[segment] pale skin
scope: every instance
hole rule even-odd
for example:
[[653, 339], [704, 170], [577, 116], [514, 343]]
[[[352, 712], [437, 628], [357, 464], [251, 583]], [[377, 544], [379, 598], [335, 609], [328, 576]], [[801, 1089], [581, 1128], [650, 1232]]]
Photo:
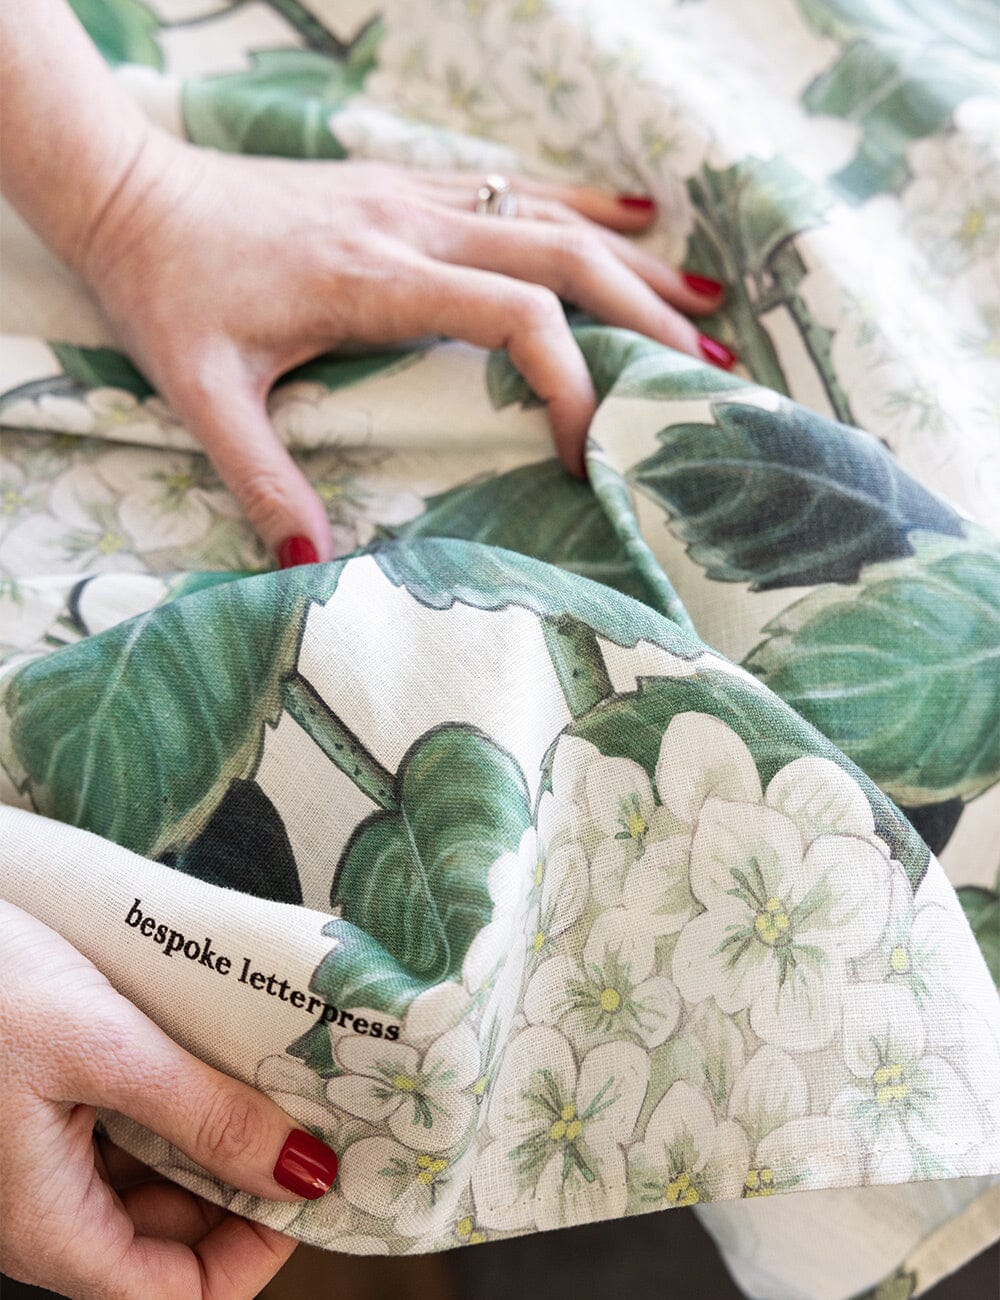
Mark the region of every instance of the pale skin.
[[[592, 382], [559, 300], [571, 301], [601, 321], [635, 330], [696, 357], [706, 356], [693, 316], [716, 308], [719, 295], [694, 290], [678, 270], [647, 255], [626, 237], [647, 228], [655, 213], [598, 190], [512, 178], [520, 204], [516, 221], [474, 214], [478, 174], [422, 172], [371, 162], [310, 162], [226, 156], [174, 139], [150, 124], [120, 87], [63, 0], [6, 0], [0, 11], [0, 76], [4, 85], [1, 155], [4, 193], [44, 241], [89, 286], [130, 355], [195, 436], [272, 554], [291, 538], [306, 538], [321, 561], [333, 555], [324, 505], [273, 432], [264, 403], [272, 384], [287, 370], [330, 349], [378, 347], [436, 334], [506, 351], [547, 408], [556, 450], [569, 471], [583, 474], [583, 441], [596, 404]], [[78, 1297], [243, 1300], [256, 1294], [295, 1249], [290, 1238], [238, 1218], [154, 1174], [93, 1130], [97, 1105], [128, 1114], [233, 1186], [276, 1200], [296, 1200], [270, 1174], [292, 1120], [264, 1095], [207, 1067], [168, 1038], [59, 935], [10, 903], [0, 907], [0, 1097], [0, 1268], [14, 1277]]]

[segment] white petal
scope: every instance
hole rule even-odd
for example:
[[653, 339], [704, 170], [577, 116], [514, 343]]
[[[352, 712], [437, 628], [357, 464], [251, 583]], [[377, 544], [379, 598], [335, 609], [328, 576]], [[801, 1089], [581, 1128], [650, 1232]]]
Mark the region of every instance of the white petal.
[[542, 886], [541, 902], [542, 912], [548, 922], [548, 931], [550, 935], [561, 933], [573, 925], [582, 913], [589, 893], [589, 873], [585, 855], [578, 845], [572, 844], [556, 849], [547, 861]]
[[625, 1161], [621, 1152], [616, 1146], [592, 1148], [588, 1145], [583, 1154], [594, 1177], [592, 1182], [587, 1182], [574, 1164], [564, 1180], [564, 1163], [561, 1155], [554, 1156], [543, 1170], [538, 1182], [535, 1203], [535, 1221], [538, 1228], [544, 1230], [618, 1217], [624, 1213], [627, 1201]]
[[429, 1079], [441, 1081], [430, 1086], [459, 1090], [469, 1086], [478, 1078], [480, 1066], [480, 1055], [477, 1037], [467, 1021], [460, 1023], [437, 1039], [428, 1050], [421, 1066], [421, 1073]]
[[506, 1049], [492, 1092], [489, 1110], [489, 1127], [492, 1134], [514, 1146], [525, 1137], [548, 1125], [552, 1115], [539, 1098], [547, 1095], [550, 1083], [557, 1097], [568, 1103], [573, 1099], [576, 1090], [577, 1070], [572, 1050], [565, 1036], [552, 1027], [537, 1025], [523, 1030], [512, 1039]]
[[924, 1056], [920, 1062], [919, 1077], [922, 1096], [920, 1102], [907, 1109], [905, 1125], [909, 1133], [918, 1144], [938, 1156], [957, 1156], [982, 1143], [984, 1134], [973, 1095], [951, 1064], [936, 1056]]
[[722, 1009], [730, 1014], [747, 1007], [755, 991], [755, 982], [762, 958], [763, 945], [754, 940], [739, 959], [731, 960], [723, 946], [735, 930], [743, 929], [752, 922], [752, 916], [738, 900], [728, 899], [689, 921], [681, 931], [673, 954], [672, 973], [674, 981], [684, 998], [693, 1003], [713, 995]]
[[687, 825], [693, 825], [707, 799], [711, 796], [746, 803], [759, 803], [762, 797], [759, 777], [750, 751], [740, 737], [720, 720], [707, 714], [688, 712], [674, 716], [662, 740], [656, 771], [656, 785], [662, 802]]
[[448, 981], [433, 986], [417, 996], [409, 1006], [400, 1036], [407, 1043], [424, 1049], [439, 1036], [444, 1028], [455, 1024], [466, 1014], [470, 1000], [468, 993], [460, 982]]
[[631, 1137], [644, 1099], [649, 1076], [649, 1057], [643, 1049], [633, 1044], [619, 1042], [599, 1046], [589, 1052], [582, 1062], [576, 1096], [577, 1114], [584, 1123], [585, 1140], [589, 1143], [605, 1141], [626, 1142]]
[[657, 935], [676, 933], [698, 908], [689, 886], [689, 856], [690, 842], [687, 837], [674, 836], [666, 840], [649, 843], [644, 854], [630, 869], [621, 890], [621, 901], [632, 911], [639, 912], [646, 918], [651, 932]]
[[755, 1143], [772, 1130], [792, 1119], [799, 1118], [807, 1112], [809, 1100], [807, 1079], [791, 1056], [765, 1044], [753, 1055], [736, 1079], [729, 1103], [729, 1115], [744, 1125]]
[[570, 984], [583, 978], [578, 962], [567, 956], [556, 956], [542, 963], [528, 983], [524, 997], [524, 1012], [529, 1022], [556, 1025], [571, 1009]]
[[778, 976], [777, 962], [767, 981], [762, 979], [750, 1005], [750, 1023], [755, 1033], [766, 1042], [791, 1051], [810, 1051], [819, 1049], [829, 1043], [838, 1028], [846, 976], [844, 965], [839, 960], [818, 954], [815, 965], [801, 958], [782, 984]]
[[883, 933], [888, 919], [890, 896], [890, 863], [881, 853], [863, 840], [841, 836], [822, 836], [814, 841], [806, 853], [805, 863], [818, 880], [816, 898], [822, 897], [823, 904], [795, 930], [796, 942], [810, 943], [813, 933], [823, 932], [821, 943], [834, 945], [845, 958], [856, 958], [870, 951]]
[[843, 1029], [845, 1060], [849, 1070], [858, 1078], [867, 1081], [878, 1067], [884, 1063], [901, 1064], [915, 1060], [923, 1054], [924, 1029], [918, 1006], [911, 991], [900, 984], [854, 984], [844, 992]]
[[557, 803], [580, 800], [583, 796], [584, 779], [591, 763], [601, 758], [600, 751], [590, 742], [574, 737], [563, 735], [558, 740], [552, 764], [552, 792]]
[[[326, 1086], [327, 1097], [333, 1106], [372, 1123], [378, 1123], [394, 1112], [401, 1104], [405, 1096], [403, 1092], [380, 1087], [375, 1080], [367, 1076], [355, 1074], [347, 1074], [329, 1079]], [[376, 1087], [380, 1093], [388, 1092], [387, 1096], [376, 1095]]]
[[654, 942], [651, 932], [640, 925], [640, 916], [622, 906], [600, 914], [592, 926], [583, 951], [583, 964], [588, 973], [594, 966], [603, 969], [612, 963], [621, 968], [627, 979], [633, 985], [639, 983], [652, 972], [654, 960]]
[[591, 818], [605, 833], [613, 836], [622, 831], [630, 816], [635, 810], [645, 821], [652, 812], [654, 805], [652, 787], [648, 776], [640, 764], [628, 758], [608, 758], [601, 756], [590, 764], [585, 777], [586, 802]]
[[798, 829], [792, 821], [764, 805], [737, 804], [710, 797], [701, 810], [691, 849], [690, 877], [692, 893], [707, 907], [727, 899], [740, 882], [733, 873], [738, 871], [754, 882], [759, 871], [767, 897], [785, 898], [800, 868], [804, 847]]
[[631, 997], [637, 1009], [631, 1027], [647, 1048], [654, 1048], [663, 1043], [676, 1029], [680, 1016], [681, 1006], [679, 994], [674, 984], [665, 976], [649, 978], [633, 989]]
[[686, 1169], [690, 1172], [699, 1172], [714, 1151], [716, 1120], [712, 1108], [701, 1091], [683, 1080], [672, 1085], [650, 1116], [643, 1140], [646, 1160], [651, 1167], [663, 1170], [669, 1178]]
[[797, 759], [783, 767], [769, 783], [765, 797], [765, 802], [797, 823], [807, 844], [821, 834], [849, 835], [866, 838], [875, 834], [874, 819], [871, 807], [860, 787], [840, 766], [828, 759], [810, 755]]
[[392, 1074], [416, 1074], [419, 1063], [419, 1053], [407, 1043], [375, 1039], [354, 1033], [338, 1037], [335, 1046], [335, 1055], [338, 1066], [349, 1072], [383, 1078], [386, 1071]]
[[811, 1188], [856, 1186], [862, 1181], [861, 1152], [854, 1134], [843, 1121], [827, 1116], [809, 1116], [792, 1120], [767, 1135], [756, 1149], [756, 1165], [773, 1169], [776, 1184], [784, 1191], [783, 1185], [789, 1185], [789, 1190], [806, 1190]]
[[352, 1144], [340, 1155], [338, 1184], [346, 1201], [366, 1212], [382, 1218], [393, 1215], [408, 1184], [403, 1177], [391, 1178], [382, 1171], [393, 1168], [394, 1159], [408, 1167], [412, 1166], [413, 1156], [396, 1142], [384, 1137], [366, 1138]]
[[530, 1227], [534, 1220], [534, 1205], [535, 1183], [519, 1186], [519, 1174], [506, 1142], [494, 1141], [481, 1152], [476, 1162], [472, 1178], [472, 1191], [477, 1221], [486, 1227], [502, 1230], [522, 1231]]
[[435, 1091], [428, 1094], [431, 1123], [426, 1124], [426, 1113], [407, 1098], [388, 1117], [388, 1129], [401, 1144], [417, 1152], [441, 1152], [453, 1146], [464, 1137], [477, 1110], [476, 1102], [470, 1095], [457, 1092]]

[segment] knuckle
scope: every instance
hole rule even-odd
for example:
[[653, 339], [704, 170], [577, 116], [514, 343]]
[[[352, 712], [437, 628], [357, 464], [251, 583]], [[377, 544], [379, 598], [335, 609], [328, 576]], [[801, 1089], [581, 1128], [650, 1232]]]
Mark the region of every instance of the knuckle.
[[224, 1162], [236, 1159], [251, 1160], [261, 1152], [266, 1136], [266, 1125], [262, 1111], [255, 1099], [242, 1092], [220, 1089], [212, 1097], [200, 1123], [197, 1138], [198, 1150], [213, 1160]]
[[515, 328], [520, 328], [527, 331], [546, 330], [562, 326], [564, 322], [562, 307], [558, 295], [552, 290], [543, 286], [527, 286], [521, 290], [519, 296], [515, 301], [513, 312]]
[[262, 466], [251, 470], [240, 483], [239, 496], [248, 517], [256, 526], [264, 526], [271, 522], [276, 522], [289, 513], [290, 504], [286, 485], [283, 478], [276, 470]]
[[600, 255], [602, 251], [596, 236], [584, 226], [569, 225], [560, 229], [557, 241], [558, 252], [565, 266], [572, 271], [578, 271], [590, 267]]

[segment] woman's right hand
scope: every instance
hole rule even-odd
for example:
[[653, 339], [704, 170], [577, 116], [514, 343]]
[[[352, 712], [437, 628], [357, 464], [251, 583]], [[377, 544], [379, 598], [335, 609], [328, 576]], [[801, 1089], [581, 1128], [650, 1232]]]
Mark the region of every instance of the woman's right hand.
[[[237, 1188], [277, 1201], [292, 1202], [323, 1195], [336, 1173], [330, 1149], [297, 1129], [287, 1115], [265, 1095], [213, 1069], [181, 1048], [111, 985], [98, 969], [57, 933], [11, 903], [0, 902], [0, 1268], [10, 1276], [82, 1300], [250, 1300], [291, 1256], [297, 1242], [271, 1229], [239, 1217], [163, 1179], [93, 1131], [97, 1106], [114, 1109], [167, 1139], [199, 1165]], [[275, 1180], [276, 1175], [299, 1190], [292, 1192]]]

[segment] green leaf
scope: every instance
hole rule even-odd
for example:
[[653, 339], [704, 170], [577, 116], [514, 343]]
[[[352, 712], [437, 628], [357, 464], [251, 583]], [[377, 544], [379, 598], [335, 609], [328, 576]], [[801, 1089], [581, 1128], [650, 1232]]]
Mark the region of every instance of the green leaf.
[[146, 4], [138, 0], [70, 0], [71, 7], [93, 41], [107, 61], [113, 64], [132, 63], [146, 64], [158, 68], [162, 67], [163, 58], [155, 37], [158, 30], [158, 22]]
[[648, 640], [682, 657], [697, 657], [704, 649], [696, 639], [684, 633], [649, 606], [576, 574], [500, 548], [445, 538], [428, 539], [412, 542], [381, 543], [369, 548], [386, 577], [397, 586], [404, 586], [417, 600], [431, 608], [447, 609], [458, 603], [495, 611], [515, 604], [541, 615], [572, 615], [618, 645], [633, 646], [640, 640]]
[[788, 402], [775, 411], [734, 403], [717, 403], [712, 408], [717, 424], [674, 424], [660, 431], [661, 449], [630, 470], [627, 478], [666, 510], [672, 531], [687, 544], [688, 554], [716, 580], [749, 582], [754, 590], [855, 579], [863, 564], [912, 553], [908, 534], [917, 527], [960, 535], [962, 525], [956, 513], [908, 476], [876, 440]]
[[[627, 369], [640, 359], [651, 356], [661, 358], [664, 367], [676, 367], [677, 355], [662, 345], [632, 331], [589, 323], [574, 312], [572, 331], [584, 356], [599, 400], [604, 399]], [[513, 365], [505, 351], [492, 352], [487, 365], [487, 388], [492, 405], [497, 409], [519, 402], [526, 407], [542, 404]], [[696, 367], [700, 364], [688, 357], [685, 368]]]
[[110, 387], [127, 391], [140, 400], [152, 395], [154, 390], [124, 354], [107, 348], [86, 348], [59, 342], [50, 345], [65, 374], [85, 389]]
[[653, 782], [662, 739], [673, 716], [690, 710], [718, 717], [747, 744], [765, 787], [780, 769], [801, 755], [816, 754], [839, 764], [859, 785], [871, 804], [876, 828], [906, 872], [915, 889], [923, 877], [929, 859], [928, 850], [906, 820], [874, 783], [793, 711], [727, 672], [700, 667], [692, 677], [642, 679], [636, 692], [616, 696], [573, 722], [565, 733], [586, 739], [609, 757], [628, 757], [641, 764]]
[[996, 891], [973, 886], [964, 886], [957, 889], [957, 895], [985, 959], [994, 982], [1000, 986], [1000, 897]]
[[373, 50], [357, 60], [335, 58], [309, 49], [280, 49], [253, 52], [251, 70], [185, 81], [182, 102], [186, 133], [194, 143], [232, 152], [306, 158], [344, 159], [348, 154], [330, 129], [330, 114], [362, 89], [364, 80], [374, 65]]
[[543, 560], [609, 586], [641, 600], [649, 600], [649, 588], [632, 563], [599, 501], [588, 485], [567, 473], [555, 459], [526, 465], [506, 473], [479, 479], [428, 498], [425, 512], [391, 532], [398, 541], [430, 537], [459, 538], [505, 548]]
[[866, 568], [855, 587], [824, 586], [797, 602], [764, 629], [770, 636], [750, 653], [744, 664], [861, 766], [875, 782], [901, 804], [917, 806], [976, 796], [1000, 778], [1000, 552], [994, 539], [969, 525], [970, 536], [952, 539], [929, 534], [913, 535], [915, 555]]
[[279, 381], [279, 385], [297, 381], [318, 382], [332, 391], [353, 386], [380, 375], [386, 375], [407, 369], [426, 354], [428, 347], [418, 348], [357, 356], [339, 356], [333, 353], [325, 354], [286, 373]]
[[293, 670], [303, 623], [310, 601], [330, 598], [344, 564], [301, 567], [214, 586], [163, 605], [47, 657], [27, 663], [3, 681], [0, 752], [7, 770], [18, 773], [39, 812], [67, 824], [83, 827], [146, 856], [157, 857], [194, 839], [219, 804], [233, 780], [253, 775], [266, 721], [276, 721], [281, 709], [281, 680]]
[[[398, 812], [376, 812], [358, 827], [340, 862], [330, 900], [344, 919], [381, 947], [407, 977], [407, 989], [414, 980], [427, 985], [459, 976], [468, 945], [493, 914], [487, 882], [488, 869], [502, 854], [515, 850], [530, 821], [527, 787], [517, 763], [489, 738], [467, 726], [447, 724], [422, 736], [409, 751], [397, 775]], [[330, 954], [331, 983], [324, 987], [343, 1003], [347, 997], [342, 950]], [[350, 989], [356, 1004], [388, 1008], [384, 982]], [[369, 972], [377, 969], [379, 981], [388, 978], [381, 966], [373, 966], [366, 951], [360, 958], [350, 980], [369, 979]]]

